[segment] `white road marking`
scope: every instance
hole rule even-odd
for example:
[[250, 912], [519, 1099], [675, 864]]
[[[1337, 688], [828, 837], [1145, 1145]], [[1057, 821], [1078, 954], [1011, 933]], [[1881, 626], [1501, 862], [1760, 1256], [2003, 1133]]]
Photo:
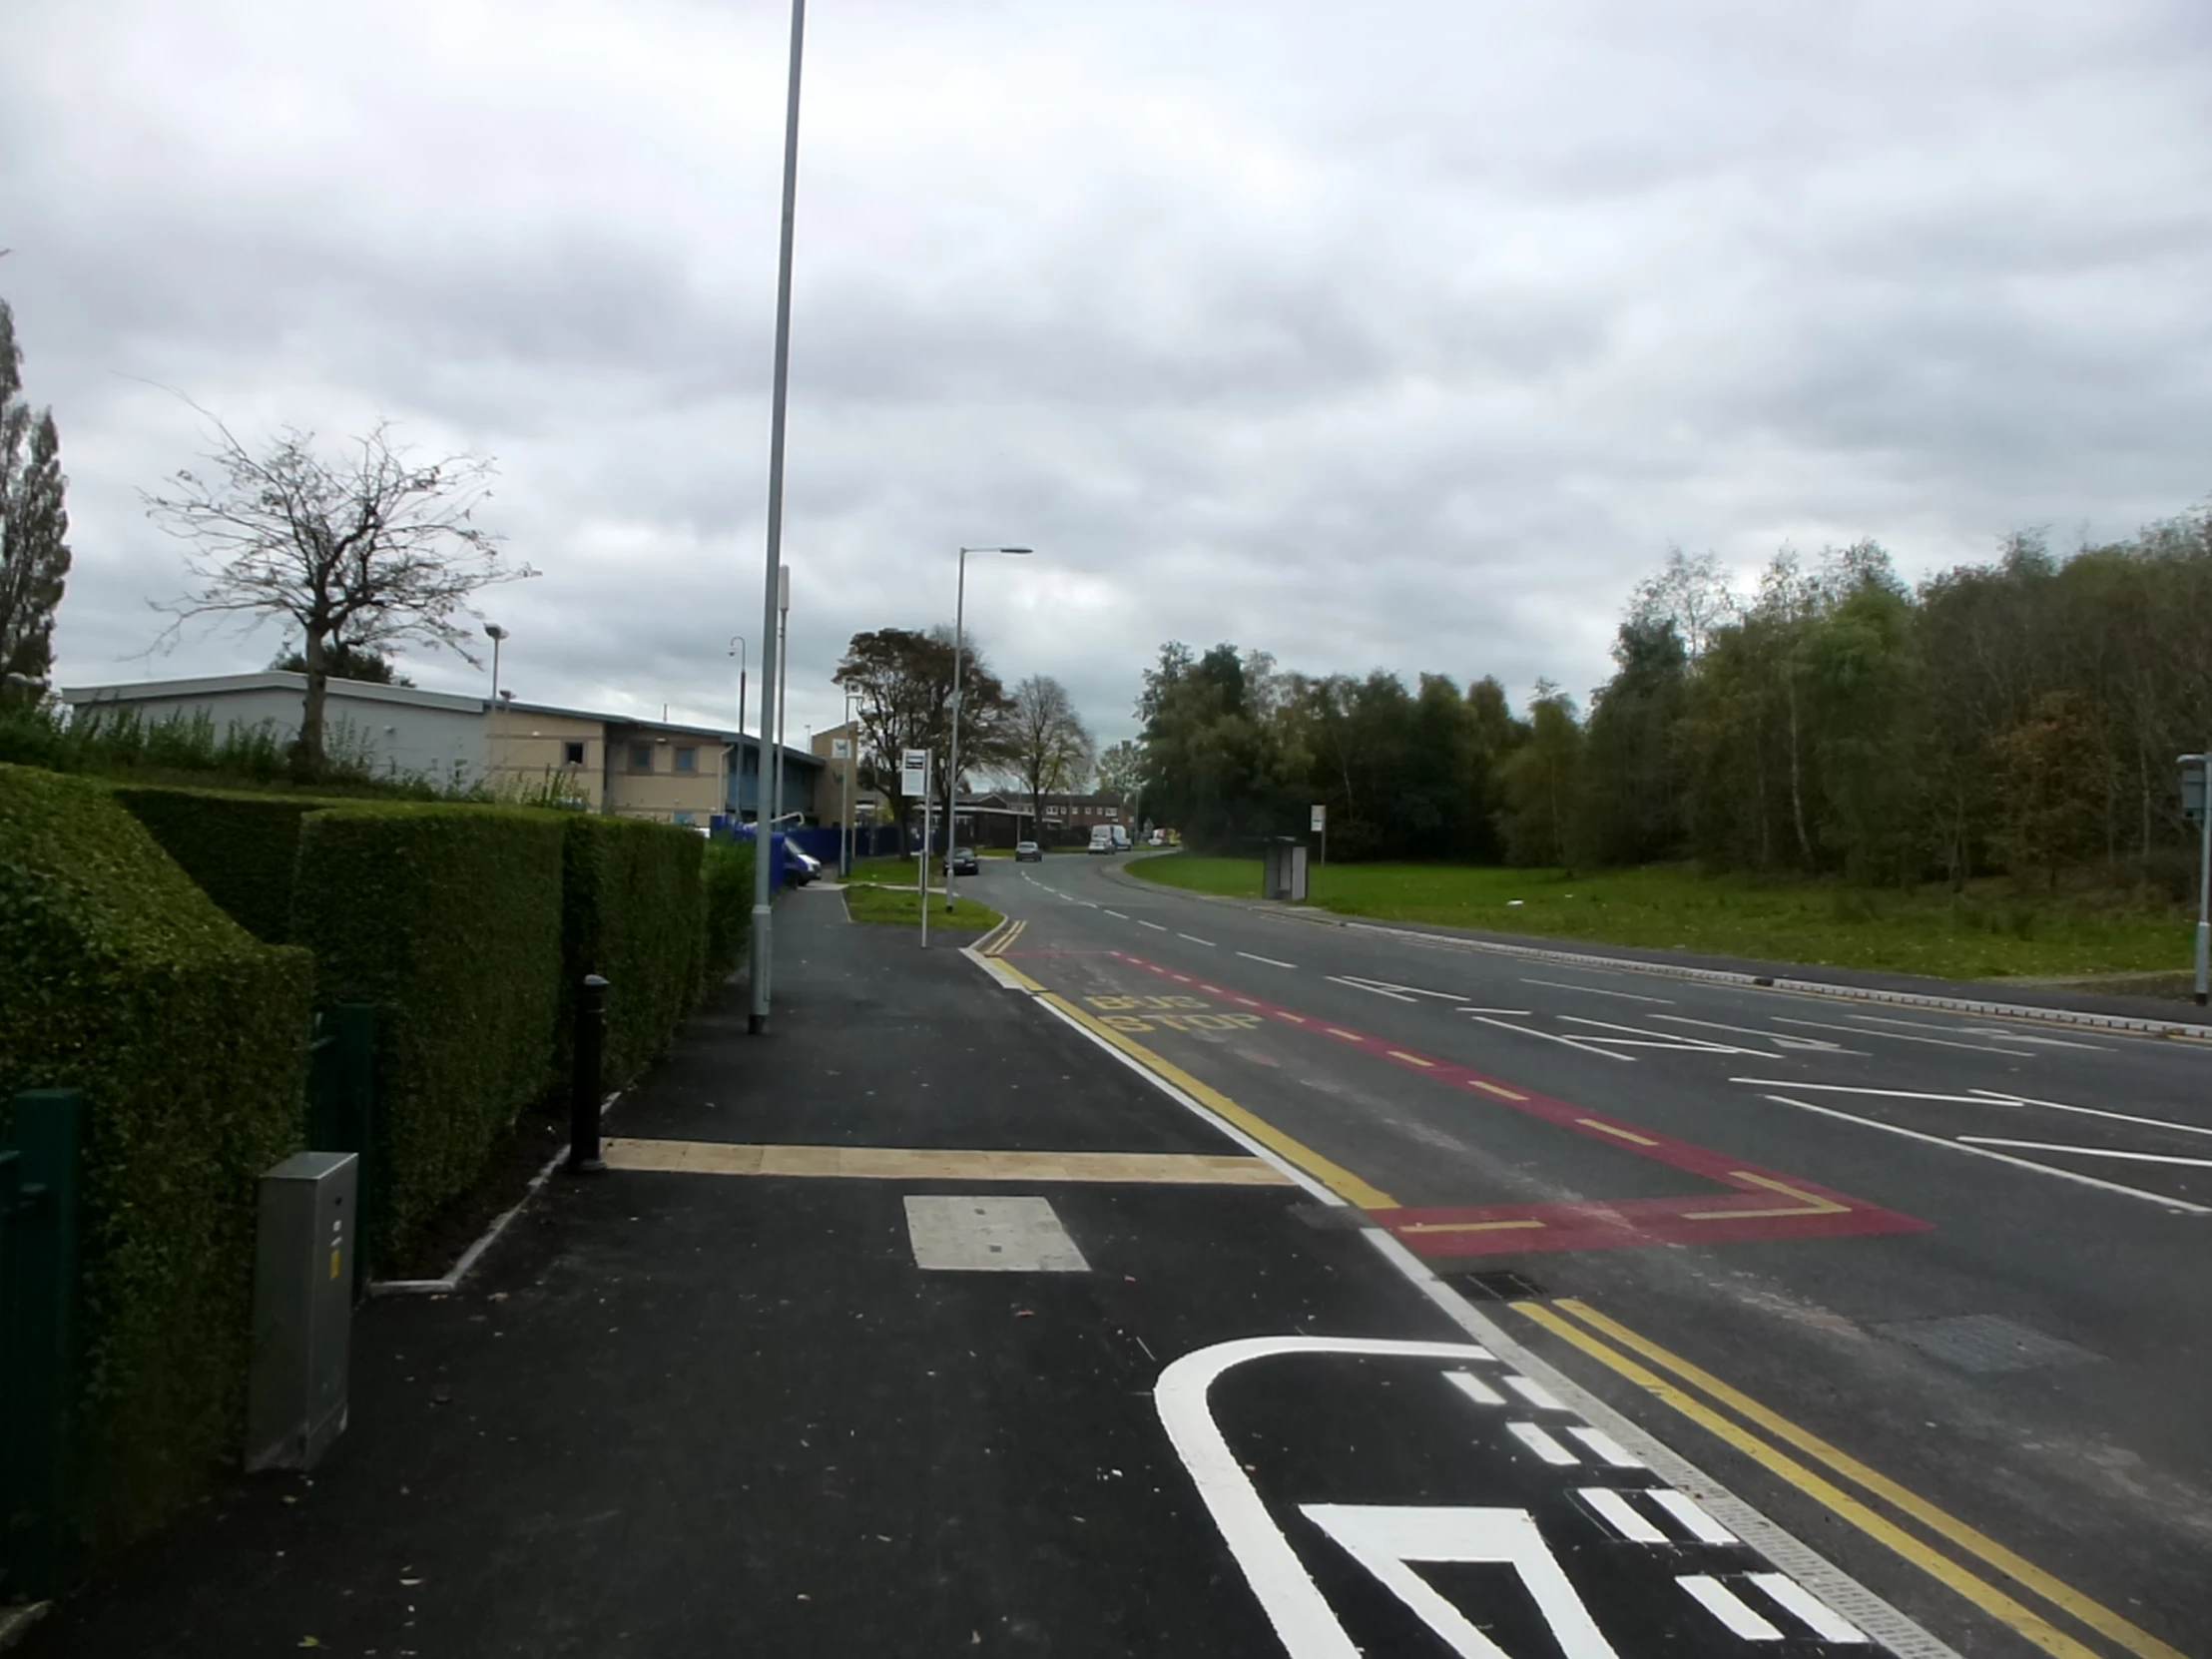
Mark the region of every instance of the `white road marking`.
[[1740, 1542], [1736, 1535], [1709, 1514], [1687, 1495], [1671, 1488], [1654, 1488], [1645, 1494], [1663, 1508], [1700, 1542], [1719, 1545], [1731, 1545]]
[[1138, 924], [1154, 929], [1152, 930], [1168, 931], [1169, 929], [1162, 924], [1142, 919], [1137, 917]]
[[1492, 1015], [1518, 1017], [1531, 1017], [1530, 1011], [1521, 1009], [1476, 1007], [1472, 1005], [1455, 1007], [1454, 1012], [1476, 1015]]
[[1287, 969], [1295, 969], [1296, 965], [1291, 963], [1245, 951], [1240, 950], [1235, 953], [1243, 958]]
[[2212, 1159], [2115, 1149], [1966, 1135], [1956, 1138], [1966, 1145], [2003, 1147], [2021, 1150], [2034, 1150], [2090, 1157], [2204, 1168], [2212, 1168]]
[[1062, 1227], [1049, 1201], [1040, 1197], [908, 1196], [904, 1200], [910, 1243], [918, 1268], [936, 1271], [1089, 1272], [1089, 1265]]
[[1633, 1033], [1629, 1038], [1596, 1037], [1589, 1040], [1629, 1046], [1660, 1048], [1680, 1051], [1731, 1054], [1760, 1054], [1764, 1052], [1744, 1049], [1692, 1036], [1650, 1032], [1645, 1028], [1629, 1027], [1581, 1016], [1559, 1015], [1563, 1021], [1600, 1029]]
[[1622, 1537], [1631, 1542], [1651, 1544], [1666, 1544], [1672, 1542], [1668, 1535], [1636, 1511], [1617, 1490], [1604, 1487], [1578, 1488], [1578, 1495]]
[[1866, 1644], [1870, 1640], [1865, 1634], [1785, 1574], [1774, 1572], [1754, 1572], [1749, 1575], [1752, 1582], [1786, 1610], [1805, 1623], [1823, 1640], [1841, 1644]]
[[2196, 1125], [2169, 1120], [1999, 1093], [1995, 1091], [1975, 1090], [1972, 1094], [1983, 1098], [1986, 1103], [2013, 1106], [2030, 1106], [2161, 1128], [2189, 1134], [2212, 1136], [2212, 1126]]
[[1776, 1015], [1776, 1020], [1780, 1023], [1846, 1032], [1862, 1037], [1875, 1036], [1983, 1053], [1991, 1053], [2020, 1058], [2035, 1057], [2031, 1050], [1997, 1048], [1988, 1043], [1971, 1043], [1939, 1038], [1910, 1035], [1903, 1032], [1872, 1030], [1860, 1026], [1839, 1024], [1832, 1022], [1799, 1019]]
[[1338, 981], [1364, 988], [1371, 988], [1399, 993], [1407, 997], [1425, 997], [1457, 1003], [1463, 1000], [1460, 995], [1362, 976], [1345, 976]]
[[1794, 1036], [1759, 1028], [1751, 1028], [1689, 1017], [1660, 1014], [1649, 1017], [1671, 1023], [1680, 1023], [1750, 1035], [1773, 1042], [1784, 1048], [1844, 1054], [1864, 1055], [1864, 1051], [1851, 1050], [1829, 1040]]
[[1643, 1460], [1628, 1450], [1603, 1430], [1581, 1425], [1570, 1425], [1566, 1431], [1577, 1439], [1597, 1457], [1610, 1466], [1625, 1468], [1639, 1468], [1647, 1466]]
[[1327, 975], [1330, 981], [1405, 1003], [1417, 1002], [1417, 997], [1362, 980], [1333, 975]]
[[1500, 1378], [1504, 1384], [1533, 1407], [1542, 1410], [1565, 1410], [1570, 1409], [1540, 1383], [1521, 1376], [1509, 1374]]
[[1577, 1039], [1538, 1030], [1530, 1026], [1512, 1025], [1498, 1019], [1477, 1015], [1478, 1022], [1521, 1034], [1533, 1036], [1625, 1063], [1636, 1063], [1635, 1057], [1614, 1052]]
[[1580, 1460], [1573, 1452], [1559, 1443], [1543, 1428], [1532, 1422], [1515, 1421], [1508, 1424], [1510, 1431], [1548, 1464], [1559, 1466], [1576, 1465]]
[[[1786, 1105], [2028, 1170], [2050, 1177], [2159, 1205], [2175, 1212], [2212, 1216], [2211, 1207], [2110, 1182], [2069, 1170], [1986, 1148], [1966, 1145], [1954, 1140], [1777, 1094], [1768, 1094], [1765, 1098]], [[1742, 1083], [1751, 1079], [1731, 1079]]]
[[1692, 1575], [1677, 1580], [1684, 1590], [1716, 1616], [1733, 1634], [1746, 1641], [1778, 1641], [1782, 1639], [1782, 1631], [1744, 1603], [1721, 1580], [1705, 1575]]
[[1187, 933], [1178, 933], [1178, 937], [1210, 947], [1214, 946], [1214, 941], [1207, 940]]
[[1507, 1403], [1504, 1397], [1482, 1381], [1468, 1373], [1455, 1371], [1442, 1374], [1446, 1381], [1474, 1403], [1485, 1406], [1501, 1406]]
[[1121, 919], [1130, 919], [1125, 913], [1117, 911], [1101, 906], [1105, 914]]
[[1971, 1034], [2027, 1044], [2076, 1048], [2096, 1052], [2113, 1052], [2108, 1046], [2054, 1038], [2038, 1034], [2016, 1031], [2008, 1027], [1977, 1025], [1934, 1025], [1930, 1023], [1862, 1013], [1853, 1013], [1847, 1016], [1856, 1021], [1904, 1027], [1917, 1030]]
[[1671, 1005], [1673, 999], [1653, 997], [1632, 993], [1626, 993], [1589, 986], [1570, 984], [1523, 976], [1522, 982], [1567, 990], [1637, 1001]]

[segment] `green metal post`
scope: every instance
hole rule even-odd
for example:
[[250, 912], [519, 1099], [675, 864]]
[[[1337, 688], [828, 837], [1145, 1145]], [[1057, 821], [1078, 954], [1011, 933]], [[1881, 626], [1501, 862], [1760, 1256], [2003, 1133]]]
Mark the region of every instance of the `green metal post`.
[[371, 1255], [379, 1197], [377, 1160], [374, 1149], [374, 1083], [377, 1010], [373, 1005], [343, 1004], [317, 1012], [311, 1055], [305, 1132], [309, 1150], [357, 1153], [356, 1246], [353, 1256], [355, 1296], [364, 1295], [373, 1266]]

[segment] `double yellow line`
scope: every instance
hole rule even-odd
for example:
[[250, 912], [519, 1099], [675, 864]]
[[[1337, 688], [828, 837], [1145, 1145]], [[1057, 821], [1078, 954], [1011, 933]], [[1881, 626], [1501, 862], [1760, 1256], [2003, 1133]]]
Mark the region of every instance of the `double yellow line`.
[[1562, 1299], [1553, 1304], [1515, 1303], [1514, 1309], [1728, 1443], [2057, 1659], [2099, 1659], [2098, 1654], [2017, 1597], [1951, 1558], [1746, 1425], [1754, 1425], [1850, 1484], [1894, 1507], [1929, 1531], [2140, 1659], [2185, 1659], [2181, 1652], [1917, 1494], [1716, 1378], [1577, 1300]]
[[1025, 919], [1011, 922], [1002, 932], [981, 948], [981, 954], [998, 957], [1019, 937], [1029, 923]]

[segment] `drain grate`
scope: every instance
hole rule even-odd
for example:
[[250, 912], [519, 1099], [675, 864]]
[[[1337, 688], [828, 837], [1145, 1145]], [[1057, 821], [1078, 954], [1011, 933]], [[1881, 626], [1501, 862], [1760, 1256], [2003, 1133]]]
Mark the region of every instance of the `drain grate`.
[[1451, 1275], [1455, 1287], [1475, 1301], [1511, 1302], [1542, 1299], [1550, 1294], [1544, 1288], [1520, 1273], [1509, 1270], [1485, 1270]]
[[1987, 1375], [2102, 1362], [2102, 1356], [1995, 1315], [1981, 1314], [1873, 1325], [1873, 1331], [1912, 1347], [1928, 1357], [1965, 1372]]
[[1288, 1207], [1290, 1214], [1309, 1228], [1326, 1232], [1347, 1232], [1374, 1228], [1379, 1226], [1368, 1213], [1352, 1205], [1297, 1204]]

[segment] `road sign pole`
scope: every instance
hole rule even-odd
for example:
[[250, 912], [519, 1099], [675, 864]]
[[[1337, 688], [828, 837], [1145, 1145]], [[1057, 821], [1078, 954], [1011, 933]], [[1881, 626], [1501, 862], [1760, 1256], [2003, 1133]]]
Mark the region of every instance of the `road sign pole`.
[[920, 947], [925, 951], [927, 943], [929, 900], [926, 877], [931, 855], [933, 830], [933, 799], [931, 795], [930, 769], [925, 762], [922, 772], [922, 798], [924, 805], [924, 816], [921, 846], [917, 872], [917, 882], [920, 916]]
[[2195, 1001], [2200, 1007], [2208, 1004], [2208, 993], [2212, 993], [2212, 746], [2196, 758], [2198, 778], [2197, 792], [2200, 830], [2200, 900], [2195, 953]]

